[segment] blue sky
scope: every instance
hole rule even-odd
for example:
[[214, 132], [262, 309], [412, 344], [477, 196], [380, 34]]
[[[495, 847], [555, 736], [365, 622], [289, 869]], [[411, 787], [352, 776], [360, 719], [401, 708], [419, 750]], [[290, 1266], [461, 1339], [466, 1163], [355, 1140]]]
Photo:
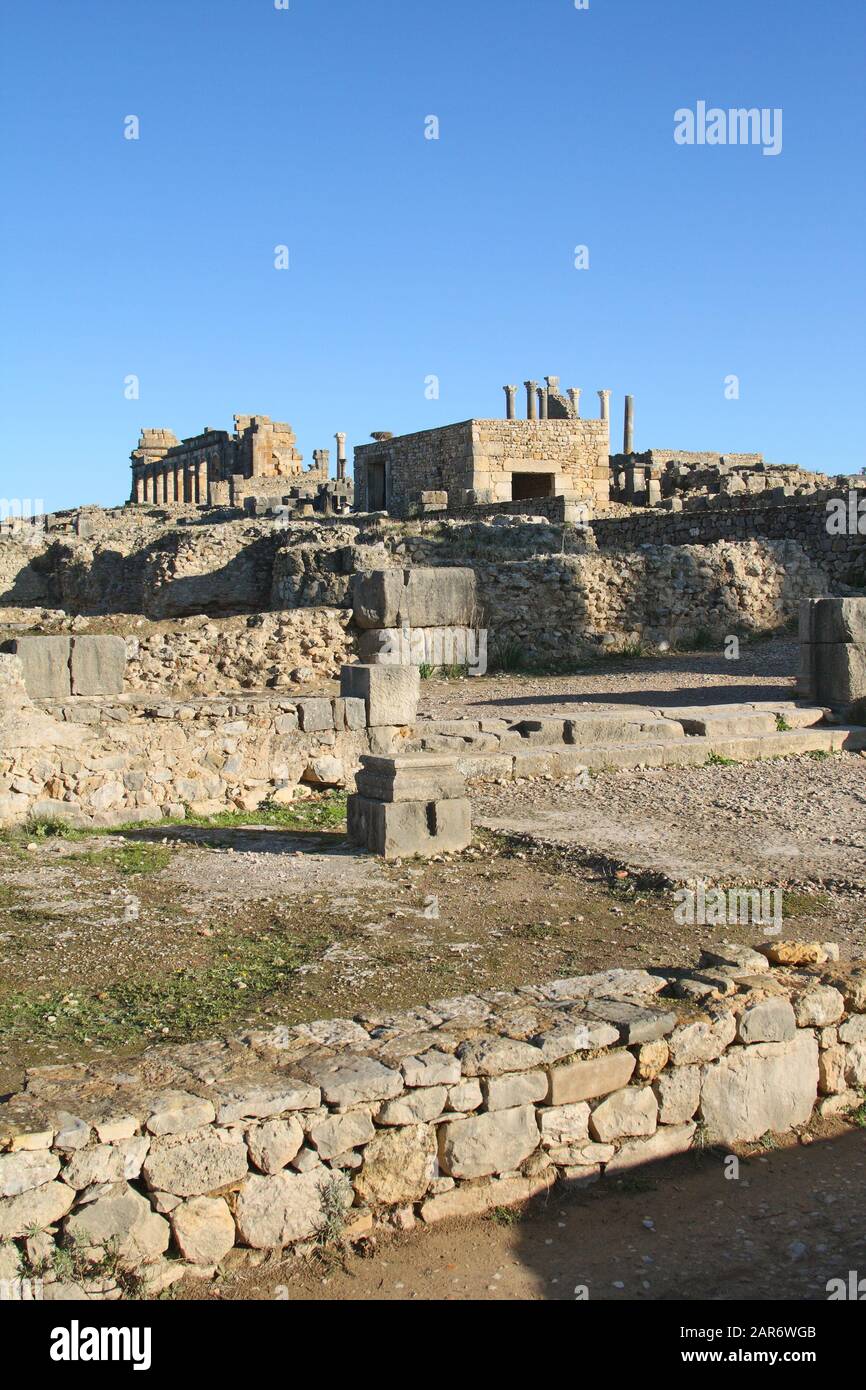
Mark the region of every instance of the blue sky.
[[[123, 501], [129, 490], [128, 456], [143, 425], [192, 435], [206, 425], [229, 429], [233, 412], [257, 412], [293, 422], [305, 460], [345, 429], [352, 447], [378, 428], [401, 432], [503, 411], [502, 383], [553, 374], [584, 391], [584, 414], [598, 414], [597, 388], [612, 388], [614, 439], [619, 440], [623, 392], [636, 395], [636, 445], [762, 451], [768, 459], [845, 473], [863, 467], [864, 143], [861, 105], [866, 7], [853, 0], [591, 0], [587, 11], [561, 0], [294, 0], [282, 11], [270, 0], [46, 0], [6, 7], [0, 39], [3, 168], [0, 494], [43, 498], [48, 508]], [[674, 111], [697, 104], [783, 109], [783, 150], [774, 158], [754, 146], [682, 147], [673, 142]], [[140, 139], [124, 140], [125, 116], [140, 117]], [[289, 246], [290, 269], [274, 269], [274, 246]], [[590, 269], [574, 269], [574, 246], [589, 246]], [[439, 117], [440, 139], [424, 139], [426, 116]], [[729, 374], [740, 377], [740, 399], [724, 398]], [[139, 400], [125, 399], [124, 380], [139, 378]], [[439, 399], [426, 399], [425, 380], [439, 377]]]

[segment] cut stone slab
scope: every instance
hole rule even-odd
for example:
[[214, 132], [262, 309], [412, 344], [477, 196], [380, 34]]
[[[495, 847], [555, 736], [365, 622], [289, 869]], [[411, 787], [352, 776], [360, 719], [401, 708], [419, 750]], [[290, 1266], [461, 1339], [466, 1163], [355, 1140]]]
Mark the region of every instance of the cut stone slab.
[[427, 1088], [415, 1088], [402, 1096], [383, 1103], [376, 1115], [377, 1125], [390, 1126], [402, 1126], [429, 1122], [439, 1117], [444, 1110], [448, 1097], [448, 1089], [444, 1086], [434, 1086]]
[[797, 1024], [801, 1027], [825, 1027], [836, 1023], [841, 1017], [844, 1011], [844, 1000], [842, 994], [836, 989], [828, 985], [814, 984], [794, 998], [793, 1005]]
[[283, 1169], [296, 1157], [303, 1145], [304, 1133], [302, 1125], [296, 1117], [292, 1116], [286, 1119], [269, 1119], [251, 1127], [247, 1134], [247, 1142], [250, 1158], [255, 1167], [265, 1174], [273, 1174]]
[[459, 1059], [432, 1048], [418, 1056], [411, 1056], [404, 1059], [401, 1066], [405, 1082], [408, 1087], [429, 1087], [441, 1085], [453, 1085], [460, 1082], [462, 1071]]
[[620, 1034], [619, 1028], [605, 1022], [576, 1020], [558, 1024], [534, 1036], [531, 1041], [540, 1051], [545, 1062], [552, 1063], [582, 1051], [588, 1051], [606, 1047], [618, 1041]]
[[64, 1232], [71, 1238], [86, 1245], [101, 1247], [115, 1246], [123, 1262], [132, 1266], [156, 1260], [166, 1251], [170, 1238], [170, 1229], [167, 1221], [152, 1210], [146, 1198], [126, 1184], [118, 1184], [97, 1200], [81, 1208], [64, 1222]]
[[423, 1197], [433, 1177], [436, 1153], [436, 1142], [433, 1130], [424, 1123], [381, 1130], [363, 1150], [363, 1166], [354, 1181], [355, 1195], [363, 1203], [374, 1207], [411, 1204]]
[[509, 1072], [521, 1072], [537, 1068], [542, 1060], [540, 1050], [530, 1044], [506, 1037], [483, 1037], [466, 1041], [458, 1047], [457, 1052], [464, 1076], [497, 1077]]
[[257, 1086], [229, 1091], [220, 1096], [218, 1104], [218, 1120], [220, 1124], [231, 1124], [243, 1119], [268, 1118], [290, 1111], [317, 1108], [320, 1103], [321, 1095], [319, 1089], [302, 1081], [292, 1079], [277, 1087], [267, 1086]]
[[680, 1066], [663, 1073], [655, 1079], [653, 1086], [659, 1105], [659, 1122], [666, 1125], [679, 1125], [691, 1120], [699, 1105], [701, 1089], [701, 1070], [699, 1066]]
[[62, 636], [34, 637], [17, 638], [12, 644], [12, 651], [20, 659], [26, 691], [31, 698], [61, 700], [69, 697], [72, 692], [70, 668], [71, 648], [71, 638]]
[[60, 1170], [60, 1160], [53, 1154], [45, 1149], [40, 1151], [22, 1151], [10, 1154], [0, 1155], [0, 1198], [14, 1197], [40, 1187], [56, 1178]]
[[812, 612], [812, 632], [800, 639], [816, 643], [853, 644], [861, 648], [866, 648], [866, 598], [825, 598], [814, 601]]
[[545, 1147], [553, 1145], [573, 1144], [588, 1140], [590, 1108], [586, 1101], [573, 1104], [549, 1107], [539, 1110], [539, 1118], [542, 1140]]
[[368, 799], [389, 802], [418, 801], [426, 802], [465, 797], [465, 778], [458, 770], [456, 756], [432, 753], [423, 753], [386, 757], [361, 754], [361, 769], [356, 775], [356, 788], [358, 793]]
[[636, 1059], [630, 1052], [624, 1050], [612, 1052], [594, 1059], [573, 1061], [557, 1064], [550, 1068], [550, 1087], [548, 1097], [548, 1104], [555, 1106], [601, 1097], [626, 1086], [635, 1068]]
[[401, 1094], [404, 1088], [401, 1073], [385, 1066], [374, 1058], [362, 1056], [311, 1064], [308, 1069], [310, 1079], [320, 1088], [323, 1099], [328, 1103], [345, 1109], [366, 1103], [391, 1099]]
[[468, 847], [472, 840], [471, 803], [465, 798], [424, 802], [387, 802], [373, 801], [353, 793], [347, 800], [348, 839], [387, 860], [411, 857], [426, 857], [445, 852], [458, 852]]
[[373, 1138], [375, 1131], [371, 1116], [367, 1110], [357, 1110], [331, 1116], [313, 1126], [308, 1133], [310, 1141], [323, 1159], [329, 1159], [359, 1145], [366, 1144]]
[[71, 639], [71, 693], [78, 696], [119, 694], [123, 693], [127, 660], [126, 642], [122, 637], [109, 635], [75, 636]]
[[357, 625], [363, 629], [392, 628], [407, 625], [412, 628], [471, 626], [477, 622], [476, 578], [473, 569], [449, 566], [375, 570], [355, 577], [353, 585], [353, 614]]
[[547, 1073], [543, 1071], [509, 1073], [502, 1076], [485, 1079], [482, 1086], [487, 1111], [503, 1110], [543, 1101], [546, 1097], [548, 1089], [548, 1080]]
[[670, 1057], [674, 1066], [708, 1062], [720, 1056], [736, 1036], [737, 1022], [733, 1014], [726, 1011], [711, 1020], [700, 1020], [690, 1024], [684, 1024], [674, 1029], [669, 1039]]
[[363, 699], [365, 703], [366, 720], [368, 727], [398, 726], [415, 724], [420, 696], [420, 676], [418, 667], [386, 664], [344, 665], [341, 669], [341, 697]]
[[215, 1117], [214, 1107], [211, 1102], [186, 1092], [178, 1091], [166, 1091], [159, 1099], [157, 1107], [147, 1120], [147, 1127], [150, 1133], [156, 1136], [182, 1133], [211, 1123]]
[[677, 1023], [677, 1016], [672, 1012], [666, 1012], [619, 1000], [601, 999], [597, 1001], [588, 1001], [586, 1011], [591, 1017], [610, 1024], [617, 1029], [620, 1043], [630, 1045], [651, 1042], [670, 1033]]
[[746, 1047], [734, 1047], [722, 1057], [704, 1068], [701, 1101], [701, 1112], [710, 1142], [746, 1142], [756, 1140], [769, 1131], [782, 1132], [809, 1121], [818, 1093], [818, 1045], [812, 1032], [800, 1030], [792, 1041], [779, 1043], [761, 1043]]
[[476, 1178], [514, 1171], [540, 1144], [540, 1134], [533, 1106], [526, 1106], [459, 1119], [443, 1124], [439, 1130], [439, 1162], [442, 1173], [457, 1178]]
[[441, 1220], [472, 1217], [494, 1209], [516, 1205], [548, 1190], [555, 1178], [555, 1169], [551, 1167], [548, 1171], [535, 1177], [504, 1177], [457, 1187], [427, 1199], [421, 1208], [421, 1217], [425, 1224], [434, 1224]]
[[15, 1196], [0, 1199], [0, 1240], [19, 1238], [29, 1234], [32, 1229], [43, 1229], [60, 1220], [70, 1209], [75, 1199], [75, 1191], [64, 1183], [53, 1181]]

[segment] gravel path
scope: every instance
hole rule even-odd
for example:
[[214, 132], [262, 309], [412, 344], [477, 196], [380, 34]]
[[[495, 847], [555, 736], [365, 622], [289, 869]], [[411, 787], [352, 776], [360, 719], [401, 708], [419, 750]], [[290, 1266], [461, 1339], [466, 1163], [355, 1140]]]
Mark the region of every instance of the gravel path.
[[633, 868], [656, 871], [676, 883], [699, 877], [715, 882], [781, 886], [817, 884], [866, 892], [866, 756], [841, 753], [827, 758], [799, 757], [733, 765], [621, 772], [596, 775], [584, 791], [574, 783], [526, 782], [493, 787], [474, 799], [476, 822], [493, 830], [518, 833], [604, 855]]

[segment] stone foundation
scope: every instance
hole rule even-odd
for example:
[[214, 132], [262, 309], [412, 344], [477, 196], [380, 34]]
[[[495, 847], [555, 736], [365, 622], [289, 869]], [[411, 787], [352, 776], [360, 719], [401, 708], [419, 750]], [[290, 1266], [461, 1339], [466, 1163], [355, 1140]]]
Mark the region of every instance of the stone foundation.
[[185, 1274], [212, 1272], [236, 1245], [249, 1252], [305, 1247], [324, 1238], [325, 1209], [350, 1240], [363, 1237], [378, 1222], [434, 1222], [522, 1202], [559, 1181], [584, 1185], [704, 1145], [733, 1146], [799, 1130], [816, 1114], [837, 1115], [860, 1103], [866, 1076], [866, 962], [841, 966], [835, 946], [778, 942], [759, 951], [735, 944], [706, 949], [696, 969], [615, 970], [515, 989], [440, 999], [414, 1009], [249, 1032], [229, 1040], [151, 1049], [139, 1059], [34, 1068], [22, 1093], [0, 1106], [0, 1273], [47, 1270], [46, 1298], [117, 1296], [100, 1274], [71, 1285], [53, 1271], [55, 1246], [73, 1240], [96, 1261], [108, 1246], [156, 1292]]

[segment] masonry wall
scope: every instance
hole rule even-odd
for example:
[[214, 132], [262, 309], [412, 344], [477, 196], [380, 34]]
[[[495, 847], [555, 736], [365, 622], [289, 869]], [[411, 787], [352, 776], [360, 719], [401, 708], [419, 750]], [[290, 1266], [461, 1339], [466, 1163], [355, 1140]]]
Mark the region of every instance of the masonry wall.
[[107, 1296], [105, 1269], [80, 1267], [74, 1282], [56, 1272], [56, 1245], [74, 1240], [97, 1261], [111, 1236], [120, 1262], [155, 1292], [191, 1272], [212, 1273], [236, 1246], [254, 1263], [271, 1250], [303, 1250], [337, 1232], [348, 1240], [362, 1239], [380, 1222], [409, 1226], [471, 1216], [546, 1193], [557, 1181], [575, 1188], [616, 1178], [695, 1147], [716, 1147], [720, 1158], [768, 1135], [800, 1133], [816, 1115], [843, 1115], [860, 1104], [866, 1077], [866, 970], [863, 962], [840, 966], [834, 945], [778, 943], [758, 951], [742, 946], [711, 946], [693, 969], [624, 969], [433, 1001], [406, 1011], [273, 1027], [229, 1039], [152, 1049], [141, 1058], [31, 1068], [25, 1091], [0, 1106], [0, 1277], [42, 1273], [47, 1298]]

